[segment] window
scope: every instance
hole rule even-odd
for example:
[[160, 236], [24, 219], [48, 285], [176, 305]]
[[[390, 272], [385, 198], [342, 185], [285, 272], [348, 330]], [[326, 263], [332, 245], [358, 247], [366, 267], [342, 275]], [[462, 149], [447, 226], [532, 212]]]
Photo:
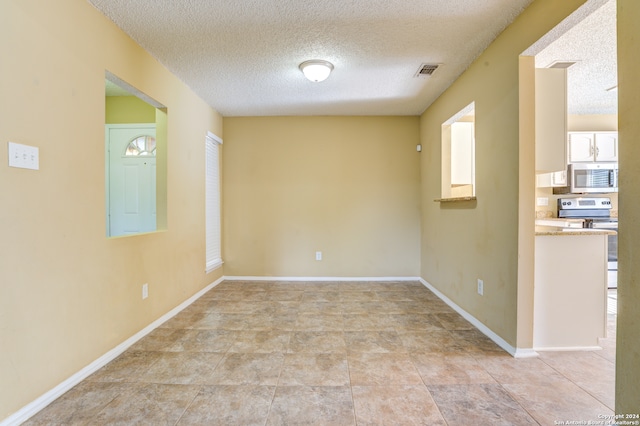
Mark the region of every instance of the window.
[[442, 126], [442, 199], [450, 199], [475, 197], [475, 104], [471, 103], [448, 120]]
[[125, 156], [156, 156], [156, 142], [155, 138], [151, 136], [146, 135], [144, 136], [139, 136], [133, 139], [128, 145], [125, 152]]
[[205, 223], [206, 239], [206, 272], [208, 273], [222, 265], [221, 248], [221, 227], [220, 176], [219, 153], [219, 147], [222, 143], [221, 139], [209, 132], [205, 140], [206, 174], [205, 190], [206, 192], [205, 209], [206, 219]]

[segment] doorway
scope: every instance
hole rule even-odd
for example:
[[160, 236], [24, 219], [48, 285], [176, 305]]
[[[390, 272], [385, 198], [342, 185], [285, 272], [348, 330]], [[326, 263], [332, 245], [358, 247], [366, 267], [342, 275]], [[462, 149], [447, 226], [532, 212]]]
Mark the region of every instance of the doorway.
[[[559, 25], [524, 52], [523, 56], [533, 58], [536, 68], [565, 68], [567, 72], [567, 109], [566, 132], [618, 132], [617, 108], [616, 7], [616, 0], [588, 0], [579, 10], [568, 17]], [[555, 193], [552, 187], [556, 182], [540, 184], [533, 190], [530, 185], [532, 175], [521, 176], [521, 182], [527, 183], [527, 205], [534, 208], [523, 213], [529, 217], [524, 220], [532, 221], [532, 217], [541, 218], [556, 218], [558, 198], [568, 196]], [[609, 338], [599, 340], [599, 345], [604, 349], [597, 353], [612, 363], [615, 359], [616, 304], [617, 300], [617, 292], [608, 290], [606, 320]], [[602, 195], [611, 198], [613, 210], [617, 213], [617, 193]], [[608, 392], [613, 396], [613, 385], [609, 384]], [[518, 289], [524, 290], [526, 283], [523, 279], [523, 286]], [[534, 167], [530, 167], [528, 171], [535, 173]], [[606, 293], [606, 281], [602, 284]], [[527, 320], [519, 315], [519, 320]], [[532, 225], [526, 230], [533, 230]], [[564, 184], [557, 182], [559, 187]]]

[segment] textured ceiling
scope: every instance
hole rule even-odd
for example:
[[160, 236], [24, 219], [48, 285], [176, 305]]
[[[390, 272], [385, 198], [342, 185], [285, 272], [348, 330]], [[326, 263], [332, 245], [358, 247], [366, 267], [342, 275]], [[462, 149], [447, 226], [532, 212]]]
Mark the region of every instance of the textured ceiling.
[[577, 61], [567, 71], [568, 113], [573, 114], [617, 114], [617, 90], [607, 90], [617, 85], [616, 22], [616, 0], [592, 0], [575, 13], [578, 23], [569, 23], [569, 27], [562, 35], [551, 37], [556, 39], [535, 56], [536, 67], [546, 67], [555, 61]]
[[[418, 115], [424, 111], [532, 0], [179, 0], [88, 0], [224, 116], [301, 115]], [[323, 59], [334, 63], [335, 69], [326, 81], [317, 84], [307, 81], [297, 67], [300, 63], [310, 59]], [[414, 77], [422, 63], [442, 64], [431, 77]]]

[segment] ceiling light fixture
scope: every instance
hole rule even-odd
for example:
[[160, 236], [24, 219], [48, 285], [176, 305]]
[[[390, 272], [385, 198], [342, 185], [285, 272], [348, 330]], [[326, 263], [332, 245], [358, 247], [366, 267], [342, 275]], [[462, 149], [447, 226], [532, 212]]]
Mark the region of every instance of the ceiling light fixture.
[[334, 67], [330, 62], [322, 60], [309, 60], [301, 63], [299, 67], [307, 79], [313, 82], [320, 82], [325, 80], [330, 74]]

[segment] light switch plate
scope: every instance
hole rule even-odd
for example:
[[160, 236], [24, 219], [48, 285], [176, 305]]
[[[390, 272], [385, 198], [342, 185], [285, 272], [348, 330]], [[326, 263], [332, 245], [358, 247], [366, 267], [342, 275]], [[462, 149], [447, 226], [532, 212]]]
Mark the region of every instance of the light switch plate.
[[12, 142], [8, 142], [8, 152], [9, 166], [12, 167], [29, 169], [34, 170], [39, 170], [39, 151], [38, 147], [29, 146]]

